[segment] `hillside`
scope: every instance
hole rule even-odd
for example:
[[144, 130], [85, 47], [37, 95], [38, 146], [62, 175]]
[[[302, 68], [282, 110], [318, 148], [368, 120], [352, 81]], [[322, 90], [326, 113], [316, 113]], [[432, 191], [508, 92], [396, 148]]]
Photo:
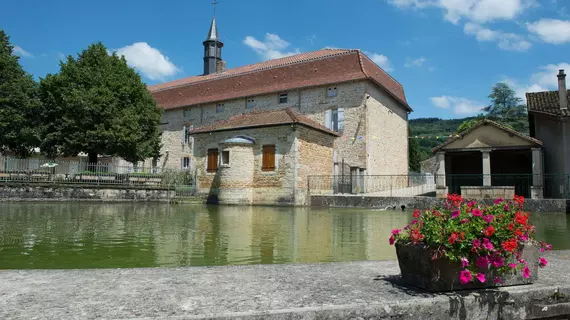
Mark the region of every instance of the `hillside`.
[[[447, 139], [441, 136], [455, 135], [459, 126], [465, 121], [468, 120], [477, 119], [474, 117], [468, 117], [466, 118], [454, 119], [424, 118], [410, 119], [409, 124], [412, 138], [418, 136], [418, 142], [424, 158], [431, 157], [431, 149], [442, 143]], [[505, 125], [509, 126], [521, 133], [528, 135], [528, 119], [525, 115], [524, 117], [515, 117], [498, 121]], [[420, 138], [424, 136], [424, 140]], [[496, 119], [491, 119], [496, 121]]]

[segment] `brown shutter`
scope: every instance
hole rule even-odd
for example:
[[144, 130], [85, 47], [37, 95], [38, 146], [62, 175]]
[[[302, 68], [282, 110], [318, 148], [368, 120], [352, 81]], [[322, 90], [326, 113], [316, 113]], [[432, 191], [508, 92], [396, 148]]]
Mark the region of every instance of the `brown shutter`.
[[216, 172], [218, 168], [218, 150], [216, 149], [209, 149], [207, 153], [207, 172]]
[[268, 146], [263, 146], [262, 153], [262, 170], [265, 171], [274, 171], [275, 169], [275, 146], [273, 145], [266, 145]]

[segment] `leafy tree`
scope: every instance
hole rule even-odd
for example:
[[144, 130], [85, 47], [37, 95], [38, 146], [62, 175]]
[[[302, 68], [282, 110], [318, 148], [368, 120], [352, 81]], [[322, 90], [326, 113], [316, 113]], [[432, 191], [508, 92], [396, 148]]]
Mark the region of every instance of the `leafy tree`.
[[492, 118], [501, 119], [509, 117], [518, 117], [526, 115], [526, 107], [523, 103], [523, 99], [516, 97], [515, 91], [510, 88], [508, 84], [504, 82], [499, 82], [493, 87], [491, 93], [488, 97], [491, 101], [491, 105], [483, 109], [483, 111], [488, 112], [488, 116]]
[[157, 107], [153, 98], [137, 73], [127, 65], [125, 58], [109, 53], [102, 43], [91, 45], [80, 53], [77, 58], [70, 57], [60, 63], [60, 71], [56, 74], [50, 74], [40, 81], [40, 94], [44, 107], [41, 115], [44, 120], [41, 151], [51, 156], [59, 155], [72, 156], [84, 151], [88, 154], [89, 162], [97, 163], [97, 155], [119, 156], [133, 163], [152, 157], [159, 157], [161, 131], [158, 127], [162, 111]]
[[[421, 172], [421, 161], [422, 161], [428, 158], [428, 155], [422, 151], [418, 142], [416, 139], [409, 139], [408, 147], [409, 165], [409, 170], [415, 172]], [[412, 136], [410, 128], [408, 126], [408, 136]]]
[[9, 43], [9, 38], [3, 30], [0, 30], [0, 152], [13, 151], [17, 156], [24, 157], [29, 156], [33, 150], [33, 148], [38, 146], [38, 135], [35, 115], [40, 107], [40, 101], [38, 97], [37, 84], [30, 75], [25, 72], [19, 63], [19, 57], [13, 54], [13, 46]]

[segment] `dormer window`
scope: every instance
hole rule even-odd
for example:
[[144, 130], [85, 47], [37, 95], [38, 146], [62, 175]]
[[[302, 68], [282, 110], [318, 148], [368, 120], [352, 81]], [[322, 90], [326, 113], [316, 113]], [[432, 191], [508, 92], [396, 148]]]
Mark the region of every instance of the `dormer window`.
[[279, 102], [280, 104], [284, 104], [288, 102], [288, 94], [286, 93], [283, 93], [279, 94]]
[[327, 97], [332, 98], [332, 97], [336, 97], [338, 92], [337, 91], [337, 87], [329, 87], [327, 90]]
[[254, 108], [255, 104], [255, 100], [253, 99], [247, 99], [246, 105], [246, 109], [250, 109]]
[[224, 104], [221, 104], [221, 103], [217, 105], [216, 109], [216, 113], [222, 113], [224, 110]]

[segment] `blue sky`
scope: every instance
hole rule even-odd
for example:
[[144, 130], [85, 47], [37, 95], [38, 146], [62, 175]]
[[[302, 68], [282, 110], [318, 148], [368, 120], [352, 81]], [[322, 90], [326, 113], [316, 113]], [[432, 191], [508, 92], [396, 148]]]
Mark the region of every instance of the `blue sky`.
[[[338, 0], [298, 0], [278, 1], [256, 0], [219, 0], [217, 18], [221, 36], [225, 44], [223, 55], [229, 68], [277, 57], [329, 47], [361, 49], [404, 85], [409, 103], [415, 110], [411, 117], [429, 117], [454, 118], [477, 114], [478, 110], [488, 104], [487, 96], [494, 83], [507, 80], [522, 98], [525, 91], [556, 90], [556, 73], [560, 67], [570, 71], [570, 0], [376, 0], [344, 1]], [[93, 42], [101, 41], [110, 49], [124, 54], [131, 65], [137, 68], [147, 83], [152, 84], [202, 73], [203, 41], [207, 34], [212, 15], [211, 0], [70, 1], [66, 0], [42, 1], [21, 0], [4, 2], [0, 17], [0, 27], [8, 33], [25, 69], [37, 78], [58, 71], [60, 57], [78, 52]]]

